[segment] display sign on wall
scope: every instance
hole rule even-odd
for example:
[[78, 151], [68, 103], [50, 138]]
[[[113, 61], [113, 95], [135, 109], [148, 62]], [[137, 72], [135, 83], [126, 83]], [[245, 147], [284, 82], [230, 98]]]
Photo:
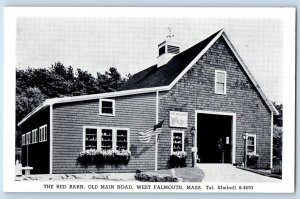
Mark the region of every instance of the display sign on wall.
[[180, 127], [187, 128], [188, 126], [188, 113], [186, 112], [180, 112], [174, 111], [170, 111], [170, 127]]

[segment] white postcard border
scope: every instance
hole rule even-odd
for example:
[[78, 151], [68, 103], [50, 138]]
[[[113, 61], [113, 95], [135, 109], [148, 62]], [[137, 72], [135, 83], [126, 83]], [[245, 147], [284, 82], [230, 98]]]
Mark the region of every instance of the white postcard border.
[[[284, 107], [283, 130], [284, 134], [283, 149], [283, 178], [281, 183], [215, 183], [211, 184], [199, 183], [179, 183], [184, 186], [189, 184], [200, 185], [204, 188], [198, 192], [229, 192], [222, 190], [211, 190], [205, 189], [205, 185], [221, 185], [254, 186], [254, 190], [250, 191], [235, 190], [230, 192], [256, 192], [265, 193], [269, 192], [276, 193], [283, 193], [294, 192], [295, 186], [295, 30], [295, 8], [178, 8], [93, 8], [53, 8], [11, 7], [5, 8], [4, 31], [4, 119], [3, 152], [3, 191], [8, 192], [60, 192], [61, 190], [54, 189], [53, 190], [45, 189], [43, 184], [63, 184], [67, 185], [74, 184], [82, 184], [87, 186], [98, 182], [61, 182], [29, 181], [25, 182], [15, 181], [14, 173], [15, 165], [14, 159], [15, 147], [15, 77], [16, 55], [16, 21], [17, 17], [55, 17], [119, 17], [158, 17], [162, 18], [167, 17], [178, 17], [178, 13], [183, 17], [200, 17], [207, 18], [223, 16], [222, 17], [232, 18], [240, 16], [256, 18], [277, 17], [282, 19], [284, 26], [284, 57], [283, 61], [285, 69], [283, 74], [284, 78], [284, 96], [283, 101]], [[122, 189], [114, 191], [123, 192], [191, 192], [188, 190], [157, 190], [153, 189], [149, 190], [131, 190]], [[101, 184], [129, 184], [133, 186], [140, 184], [146, 184], [139, 182], [112, 182], [104, 182]], [[68, 190], [61, 191], [68, 192], [75, 191], [94, 192], [90, 189], [80, 190]], [[153, 9], [159, 9], [164, 12], [156, 11], [154, 16], [153, 15]], [[255, 15], [253, 15], [253, 9], [255, 9]], [[146, 183], [153, 185], [158, 183]], [[95, 190], [98, 192], [102, 190]]]

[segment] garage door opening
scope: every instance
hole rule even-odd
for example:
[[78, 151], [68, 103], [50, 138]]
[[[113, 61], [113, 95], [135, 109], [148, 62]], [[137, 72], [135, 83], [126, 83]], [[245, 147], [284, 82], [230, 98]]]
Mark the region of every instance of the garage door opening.
[[198, 152], [197, 152], [199, 163], [233, 163], [232, 156], [232, 147], [233, 149], [232, 140], [233, 133], [232, 132], [233, 116], [212, 114], [197, 113], [197, 144]]

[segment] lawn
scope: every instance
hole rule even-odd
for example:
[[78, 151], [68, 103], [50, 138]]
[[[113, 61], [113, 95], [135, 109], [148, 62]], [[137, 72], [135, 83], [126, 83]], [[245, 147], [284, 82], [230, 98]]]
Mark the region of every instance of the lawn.
[[[177, 178], [182, 178], [183, 182], [202, 182], [202, 178], [203, 179], [205, 174], [204, 173], [200, 168], [196, 167], [186, 167], [184, 168], [174, 168], [175, 172], [175, 176], [179, 177]], [[144, 172], [147, 173], [155, 173], [160, 174], [171, 175], [171, 169], [165, 169], [167, 170], [150, 171]]]

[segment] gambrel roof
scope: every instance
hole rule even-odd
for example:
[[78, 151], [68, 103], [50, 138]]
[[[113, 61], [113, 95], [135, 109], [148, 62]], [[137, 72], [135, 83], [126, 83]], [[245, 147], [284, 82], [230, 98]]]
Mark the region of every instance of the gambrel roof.
[[278, 112], [272, 103], [267, 97], [253, 76], [228, 37], [224, 30], [222, 29], [200, 42], [175, 56], [166, 64], [160, 67], [154, 65], [134, 75], [119, 91], [106, 93], [88, 95], [68, 97], [48, 99], [25, 117], [17, 124], [20, 125], [37, 112], [45, 108], [54, 104], [88, 100], [104, 98], [108, 98], [154, 92], [170, 90], [189, 69], [195, 64], [216, 41], [222, 36], [227, 44], [249, 78], [268, 107], [275, 115], [279, 114]]

